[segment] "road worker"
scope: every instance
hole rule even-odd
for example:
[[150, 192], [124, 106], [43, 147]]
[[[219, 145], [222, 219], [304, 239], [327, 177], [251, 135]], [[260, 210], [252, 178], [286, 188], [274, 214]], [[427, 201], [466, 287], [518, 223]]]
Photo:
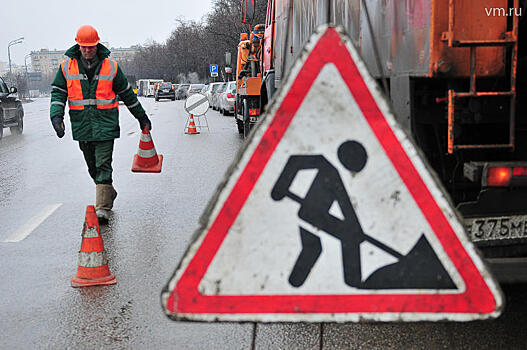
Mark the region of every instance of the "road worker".
[[249, 73], [254, 77], [259, 73], [259, 63], [261, 52], [261, 43], [263, 38], [265, 26], [262, 24], [257, 24], [253, 29], [250, 35], [248, 40], [240, 42], [243, 47], [245, 56], [244, 65], [243, 71]]
[[255, 25], [252, 31], [249, 40], [250, 38], [252, 48], [251, 49], [251, 53], [257, 55], [259, 52], [261, 47], [261, 43], [263, 38], [265, 29], [265, 25], [261, 24], [256, 24], [258, 25]]
[[151, 130], [151, 123], [126, 77], [115, 60], [109, 59], [110, 51], [100, 43], [98, 33], [92, 26], [84, 25], [78, 29], [75, 40], [77, 44], [68, 49], [65, 54], [66, 58], [60, 65], [52, 85], [50, 112], [51, 122], [59, 139], [65, 135], [65, 126], [63, 121], [66, 101], [68, 101], [72, 135], [74, 140], [78, 141], [86, 162], [89, 174], [96, 185], [96, 215], [102, 223], [107, 222], [117, 193], [112, 184], [112, 159], [114, 140], [120, 136], [117, 94], [138, 121], [141, 131], [145, 128]]
[[[238, 45], [238, 56], [237, 69], [238, 81], [245, 74], [241, 72], [245, 72], [245, 65], [247, 62], [250, 46], [250, 42], [248, 39], [248, 34], [246, 33], [241, 33], [240, 36], [240, 41]], [[240, 77], [240, 73], [242, 74]]]

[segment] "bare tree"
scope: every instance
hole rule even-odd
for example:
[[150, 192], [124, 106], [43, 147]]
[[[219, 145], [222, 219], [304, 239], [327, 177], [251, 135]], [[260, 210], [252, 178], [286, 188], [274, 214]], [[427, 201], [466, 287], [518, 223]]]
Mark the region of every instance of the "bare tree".
[[[133, 75], [138, 79], [146, 78], [159, 79], [181, 83], [196, 79], [196, 75], [190, 75], [191, 72], [197, 74], [197, 82], [209, 82], [209, 64], [217, 64], [223, 69], [225, 65], [225, 52], [230, 51], [235, 58], [241, 32], [250, 32], [250, 26], [242, 23], [240, 19], [241, 11], [241, 0], [213, 0], [211, 12], [205, 16], [203, 21], [187, 21], [181, 18], [175, 19], [176, 27], [164, 44], [152, 43], [142, 48], [132, 61], [123, 65], [123, 69], [128, 75]], [[264, 23], [267, 2], [260, 0], [257, 4], [254, 23]]]

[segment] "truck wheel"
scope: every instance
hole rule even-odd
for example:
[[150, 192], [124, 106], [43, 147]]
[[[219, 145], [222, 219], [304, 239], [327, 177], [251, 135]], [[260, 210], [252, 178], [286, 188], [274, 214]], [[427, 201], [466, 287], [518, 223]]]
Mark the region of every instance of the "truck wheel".
[[244, 138], [247, 138], [249, 134], [250, 130], [249, 114], [249, 110], [247, 101], [248, 100], [244, 99], [243, 104], [243, 132]]
[[11, 133], [14, 135], [21, 135], [23, 131], [23, 114], [20, 110], [17, 114], [17, 126], [11, 127], [10, 128]]
[[236, 120], [238, 131], [240, 135], [244, 135], [243, 121], [242, 121], [237, 118], [236, 119]]
[[250, 124], [247, 120], [247, 122], [244, 122], [244, 138], [247, 138], [249, 135], [251, 128], [250, 129]]

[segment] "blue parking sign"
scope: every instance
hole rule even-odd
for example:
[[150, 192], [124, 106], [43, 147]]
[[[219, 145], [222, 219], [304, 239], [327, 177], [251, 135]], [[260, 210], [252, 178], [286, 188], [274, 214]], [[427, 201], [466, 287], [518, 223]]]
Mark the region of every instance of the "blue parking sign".
[[216, 64], [211, 64], [210, 67], [210, 73], [218, 73], [218, 65]]

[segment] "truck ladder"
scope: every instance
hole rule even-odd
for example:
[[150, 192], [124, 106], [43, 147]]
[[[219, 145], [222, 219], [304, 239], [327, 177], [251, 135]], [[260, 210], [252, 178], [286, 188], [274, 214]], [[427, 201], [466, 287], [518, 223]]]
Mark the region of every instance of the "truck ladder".
[[[442, 39], [448, 42], [449, 47], [470, 47], [470, 91], [466, 92], [457, 92], [452, 89], [448, 89], [448, 154], [452, 154], [455, 150], [464, 149], [497, 149], [501, 148], [514, 150], [515, 144], [515, 114], [516, 92], [516, 77], [518, 42], [518, 16], [513, 16], [512, 23], [512, 30], [505, 33], [505, 38], [498, 40], [454, 40], [454, 4], [455, 0], [449, 0], [449, 17], [448, 32], [442, 32]], [[509, 127], [509, 143], [503, 144], [455, 144], [454, 139], [455, 117], [455, 101], [458, 99], [476, 97], [482, 97], [484, 96], [510, 96]], [[510, 91], [488, 91], [486, 92], [476, 91], [476, 49], [479, 47], [494, 47], [497, 46], [512, 46], [511, 55]], [[514, 8], [519, 8], [519, 0], [514, 0]]]

